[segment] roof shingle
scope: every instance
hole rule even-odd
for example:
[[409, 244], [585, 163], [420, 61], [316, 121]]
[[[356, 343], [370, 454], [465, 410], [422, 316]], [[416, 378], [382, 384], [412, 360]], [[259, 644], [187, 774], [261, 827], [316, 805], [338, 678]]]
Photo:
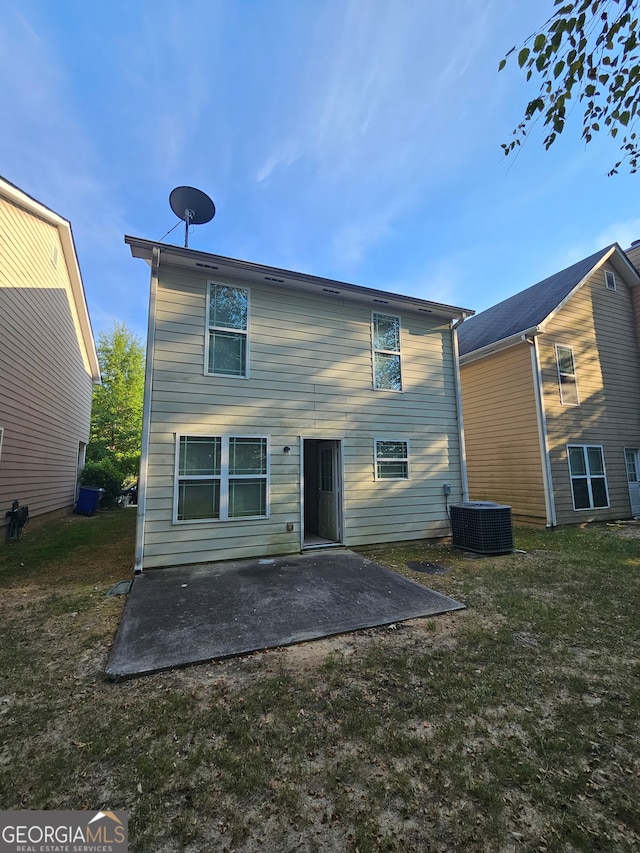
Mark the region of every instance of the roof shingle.
[[558, 306], [610, 250], [611, 245], [476, 315], [463, 323], [458, 330], [460, 356], [464, 355], [537, 326]]

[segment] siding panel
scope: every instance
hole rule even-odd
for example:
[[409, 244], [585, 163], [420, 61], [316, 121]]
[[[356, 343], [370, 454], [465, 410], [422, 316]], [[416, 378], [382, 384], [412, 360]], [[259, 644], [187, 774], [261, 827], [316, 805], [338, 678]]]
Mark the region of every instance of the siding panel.
[[[250, 285], [250, 376], [246, 379], [210, 376], [204, 373], [206, 277], [166, 270], [159, 285], [145, 543], [145, 567], [293, 552], [300, 549], [300, 439], [305, 438], [343, 439], [345, 545], [402, 540], [444, 535], [449, 531], [442, 484], [452, 483], [452, 499], [459, 499], [462, 491], [451, 339], [448, 324], [427, 317], [402, 315], [403, 393], [373, 390], [371, 343], [371, 308], [357, 303], [259, 285]], [[191, 432], [205, 434], [252, 434], [270, 437], [270, 519], [172, 525], [175, 434]], [[375, 482], [374, 437], [409, 440], [411, 480]], [[281, 452], [284, 446], [292, 448], [288, 457]]]
[[[606, 290], [603, 268], [592, 277], [547, 326], [540, 343], [540, 353], [557, 514], [560, 524], [629, 517], [631, 512], [624, 457], [624, 447], [640, 447], [640, 409], [637, 402], [640, 385], [640, 361], [637, 339], [637, 324], [632, 291], [617, 272], [617, 291]], [[568, 443], [603, 445], [611, 507], [606, 509], [574, 511], [566, 448]], [[563, 406], [560, 400], [554, 346], [555, 342], [573, 347], [580, 406]]]
[[511, 506], [514, 521], [521, 524], [546, 525], [546, 516], [542, 462], [538, 430], [530, 344], [523, 343], [487, 357], [461, 366], [461, 379], [470, 499], [475, 500], [494, 500]]
[[88, 442], [92, 387], [88, 358], [82, 340], [78, 316], [57, 228], [5, 199], [0, 197], [0, 425], [4, 430], [2, 456], [0, 460], [0, 524], [6, 524], [5, 513], [15, 499], [28, 506], [33, 516], [74, 505], [79, 442]]

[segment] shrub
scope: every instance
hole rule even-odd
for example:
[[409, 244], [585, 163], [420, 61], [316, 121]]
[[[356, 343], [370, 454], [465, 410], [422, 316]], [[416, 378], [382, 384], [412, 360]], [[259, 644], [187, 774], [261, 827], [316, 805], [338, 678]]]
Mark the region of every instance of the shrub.
[[102, 501], [102, 506], [111, 507], [116, 505], [121, 492], [123, 481], [126, 475], [121, 468], [114, 460], [105, 458], [99, 461], [90, 461], [86, 463], [83, 469], [80, 480], [82, 486], [105, 489]]

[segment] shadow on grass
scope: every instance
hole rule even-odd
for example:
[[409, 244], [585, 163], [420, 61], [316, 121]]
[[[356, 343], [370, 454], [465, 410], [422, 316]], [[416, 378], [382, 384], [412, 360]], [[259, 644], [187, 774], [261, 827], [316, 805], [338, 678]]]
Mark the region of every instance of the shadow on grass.
[[[116, 515], [75, 521], [0, 554], [2, 631], [0, 717], [1, 758], [0, 799], [6, 808], [109, 808], [129, 810], [132, 849], [137, 853], [186, 850], [356, 852], [405, 851], [636, 850], [640, 831], [638, 752], [640, 625], [640, 543], [599, 529], [516, 534], [524, 553], [475, 560], [446, 546], [421, 542], [361, 549], [368, 556], [471, 606], [469, 610], [378, 629], [115, 684], [104, 682], [102, 671], [124, 599], [104, 596], [108, 587], [131, 571], [133, 517]], [[447, 567], [447, 574], [427, 577], [406, 567], [409, 561], [436, 562]]]

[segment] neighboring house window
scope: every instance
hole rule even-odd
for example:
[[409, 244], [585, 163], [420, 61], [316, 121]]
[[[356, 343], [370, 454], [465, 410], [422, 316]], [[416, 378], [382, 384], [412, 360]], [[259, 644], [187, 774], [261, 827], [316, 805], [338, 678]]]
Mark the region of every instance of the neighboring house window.
[[215, 436], [202, 436], [180, 435], [178, 439], [176, 469], [175, 520], [179, 522], [217, 519], [221, 520], [262, 517], [268, 517], [267, 488], [268, 470], [268, 443], [265, 437]]
[[376, 479], [408, 479], [408, 442], [401, 440], [375, 440], [376, 468]]
[[616, 280], [615, 273], [609, 270], [605, 270], [605, 279], [606, 289], [613, 291], [617, 290], [616, 289]]
[[637, 451], [628, 449], [625, 449], [625, 458], [628, 482], [631, 483], [637, 483], [639, 480], [637, 466]]
[[248, 323], [249, 291], [243, 288], [213, 283], [209, 283], [208, 312], [207, 371], [210, 374], [238, 377], [247, 377]]
[[400, 340], [400, 317], [373, 313], [372, 319], [373, 335], [374, 389], [402, 391]]
[[564, 405], [571, 405], [575, 406], [579, 405], [578, 393], [573, 351], [572, 347], [560, 345], [556, 345], [556, 356], [559, 380], [559, 384], [561, 400]]
[[578, 510], [585, 509], [604, 508], [609, 506], [608, 494], [604, 461], [603, 450], [601, 446], [584, 445], [568, 445], [568, 454], [574, 509]]

